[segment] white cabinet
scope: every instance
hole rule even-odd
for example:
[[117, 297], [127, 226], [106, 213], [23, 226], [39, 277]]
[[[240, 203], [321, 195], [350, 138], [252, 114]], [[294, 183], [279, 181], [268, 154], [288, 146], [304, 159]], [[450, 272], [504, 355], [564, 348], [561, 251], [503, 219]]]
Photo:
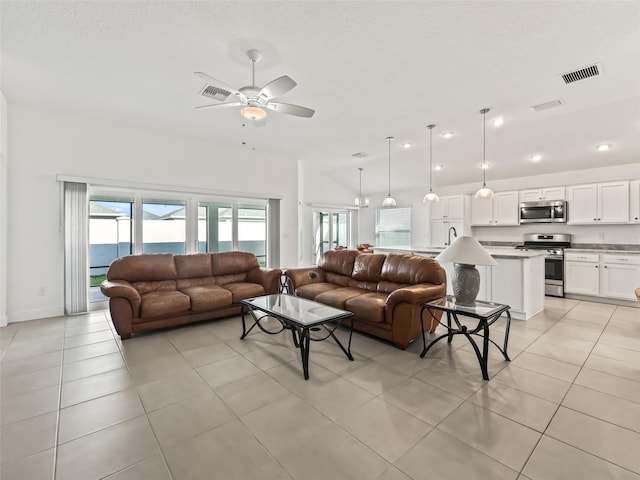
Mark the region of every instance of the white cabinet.
[[[429, 215], [430, 215], [429, 230], [429, 245], [434, 246], [443, 247], [448, 245], [449, 231], [451, 227], [455, 228], [457, 236], [469, 235], [468, 229], [469, 221], [469, 196], [465, 195], [442, 196], [439, 202], [430, 204]], [[452, 234], [450, 239], [456, 238]]]
[[440, 219], [462, 219], [464, 216], [464, 208], [465, 200], [464, 195], [456, 195], [454, 196], [449, 196], [441, 197], [439, 202], [431, 204], [430, 218], [431, 220]]
[[636, 300], [634, 291], [640, 283], [640, 255], [617, 254], [565, 253], [565, 292], [570, 293], [628, 300]]
[[599, 254], [594, 254], [565, 253], [565, 292], [586, 295], [599, 295]]
[[476, 226], [495, 226], [518, 225], [519, 192], [515, 191], [507, 192], [496, 192], [492, 199], [478, 199], [472, 198], [471, 205], [471, 225]]
[[547, 200], [565, 200], [565, 187], [561, 187], [554, 187], [544, 188], [525, 190], [519, 192], [520, 202], [536, 201]]
[[630, 182], [630, 219], [632, 223], [640, 223], [640, 180], [637, 180]]
[[568, 213], [568, 224], [629, 223], [629, 181], [623, 181], [613, 182], [571, 186], [567, 187]]
[[[463, 219], [458, 220], [432, 220], [430, 223], [430, 246], [444, 247], [448, 245], [448, 241], [449, 235], [448, 236], [449, 229], [453, 227], [455, 229], [457, 236], [463, 235], [464, 228]], [[455, 237], [451, 234], [451, 240], [453, 241]]]

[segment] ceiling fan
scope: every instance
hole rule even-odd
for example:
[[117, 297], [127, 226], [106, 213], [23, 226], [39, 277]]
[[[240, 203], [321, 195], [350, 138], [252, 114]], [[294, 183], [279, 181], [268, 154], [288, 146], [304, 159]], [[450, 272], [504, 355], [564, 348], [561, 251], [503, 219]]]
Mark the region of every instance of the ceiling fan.
[[243, 107], [240, 112], [245, 118], [255, 121], [263, 120], [266, 116], [265, 108], [274, 111], [296, 116], [308, 118], [312, 117], [316, 111], [305, 107], [281, 102], [274, 102], [273, 99], [277, 98], [293, 89], [298, 84], [288, 76], [279, 77], [261, 88], [255, 86], [255, 65], [262, 56], [258, 50], [249, 50], [247, 54], [252, 63], [252, 85], [236, 89], [213, 77], [203, 72], [194, 72], [196, 76], [207, 82], [201, 92], [202, 96], [223, 102], [199, 106], [194, 108], [199, 109], [209, 108], [216, 109], [231, 107]]

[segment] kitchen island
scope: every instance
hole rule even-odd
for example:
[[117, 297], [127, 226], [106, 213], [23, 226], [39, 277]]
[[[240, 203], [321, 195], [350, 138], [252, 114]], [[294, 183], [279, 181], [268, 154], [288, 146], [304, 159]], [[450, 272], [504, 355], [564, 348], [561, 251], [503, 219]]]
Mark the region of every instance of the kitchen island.
[[[514, 319], [527, 320], [544, 309], [544, 279], [545, 275], [544, 252], [539, 250], [524, 251], [509, 247], [485, 247], [486, 251], [498, 262], [497, 266], [476, 266], [480, 274], [480, 289], [476, 299], [509, 305], [511, 309], [511, 314]], [[388, 247], [372, 247], [375, 253], [410, 253], [434, 258], [445, 249], [441, 247], [411, 247], [392, 246]], [[452, 286], [453, 264], [449, 262], [441, 262], [447, 274], [447, 293], [453, 295]]]

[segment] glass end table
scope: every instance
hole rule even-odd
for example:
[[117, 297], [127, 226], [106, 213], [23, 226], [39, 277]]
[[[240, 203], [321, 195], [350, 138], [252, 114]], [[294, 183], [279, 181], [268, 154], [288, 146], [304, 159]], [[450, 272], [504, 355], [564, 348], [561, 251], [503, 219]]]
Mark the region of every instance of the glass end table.
[[[454, 296], [448, 295], [440, 299], [422, 304], [420, 317], [422, 324], [423, 352], [419, 355], [423, 358], [432, 346], [445, 337], [451, 342], [454, 335], [464, 335], [472, 345], [481, 367], [483, 379], [489, 380], [488, 369], [488, 356], [489, 342], [496, 346], [504, 356], [505, 360], [510, 361], [507, 350], [511, 318], [508, 305], [482, 301], [476, 301], [474, 305], [464, 305], [457, 303]], [[425, 311], [431, 316], [431, 320], [435, 320], [447, 329], [446, 333], [436, 338], [427, 345], [424, 332], [424, 315]], [[500, 318], [502, 314], [506, 314], [506, 326], [503, 347], [499, 346], [496, 342], [490, 339], [490, 327]], [[436, 311], [446, 313], [446, 324], [435, 316]], [[473, 336], [481, 337], [483, 346], [482, 353]], [[468, 317], [467, 321], [461, 321], [459, 317]]]

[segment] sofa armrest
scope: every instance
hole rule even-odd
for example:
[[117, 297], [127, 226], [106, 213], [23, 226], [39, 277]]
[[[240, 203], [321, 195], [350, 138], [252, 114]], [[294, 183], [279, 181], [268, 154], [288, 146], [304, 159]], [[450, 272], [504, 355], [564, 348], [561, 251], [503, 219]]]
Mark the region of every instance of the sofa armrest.
[[280, 278], [283, 272], [279, 269], [259, 268], [253, 268], [248, 273], [247, 280], [250, 282], [260, 284], [264, 287], [266, 294], [273, 294], [278, 292], [280, 283]]
[[288, 269], [285, 271], [285, 275], [292, 286], [294, 291], [300, 287], [311, 283], [324, 282], [325, 280], [325, 271], [316, 267], [308, 267], [306, 268], [298, 268]]
[[141, 298], [139, 293], [131, 284], [131, 283], [125, 280], [104, 280], [101, 285], [101, 292], [106, 296], [110, 298], [121, 297], [127, 299], [131, 304], [132, 308], [132, 312], [134, 312], [134, 316], [138, 316], [141, 303]]
[[390, 293], [386, 301], [386, 305], [392, 307], [401, 302], [417, 305], [443, 297], [446, 293], [446, 284], [419, 284], [398, 289]]

